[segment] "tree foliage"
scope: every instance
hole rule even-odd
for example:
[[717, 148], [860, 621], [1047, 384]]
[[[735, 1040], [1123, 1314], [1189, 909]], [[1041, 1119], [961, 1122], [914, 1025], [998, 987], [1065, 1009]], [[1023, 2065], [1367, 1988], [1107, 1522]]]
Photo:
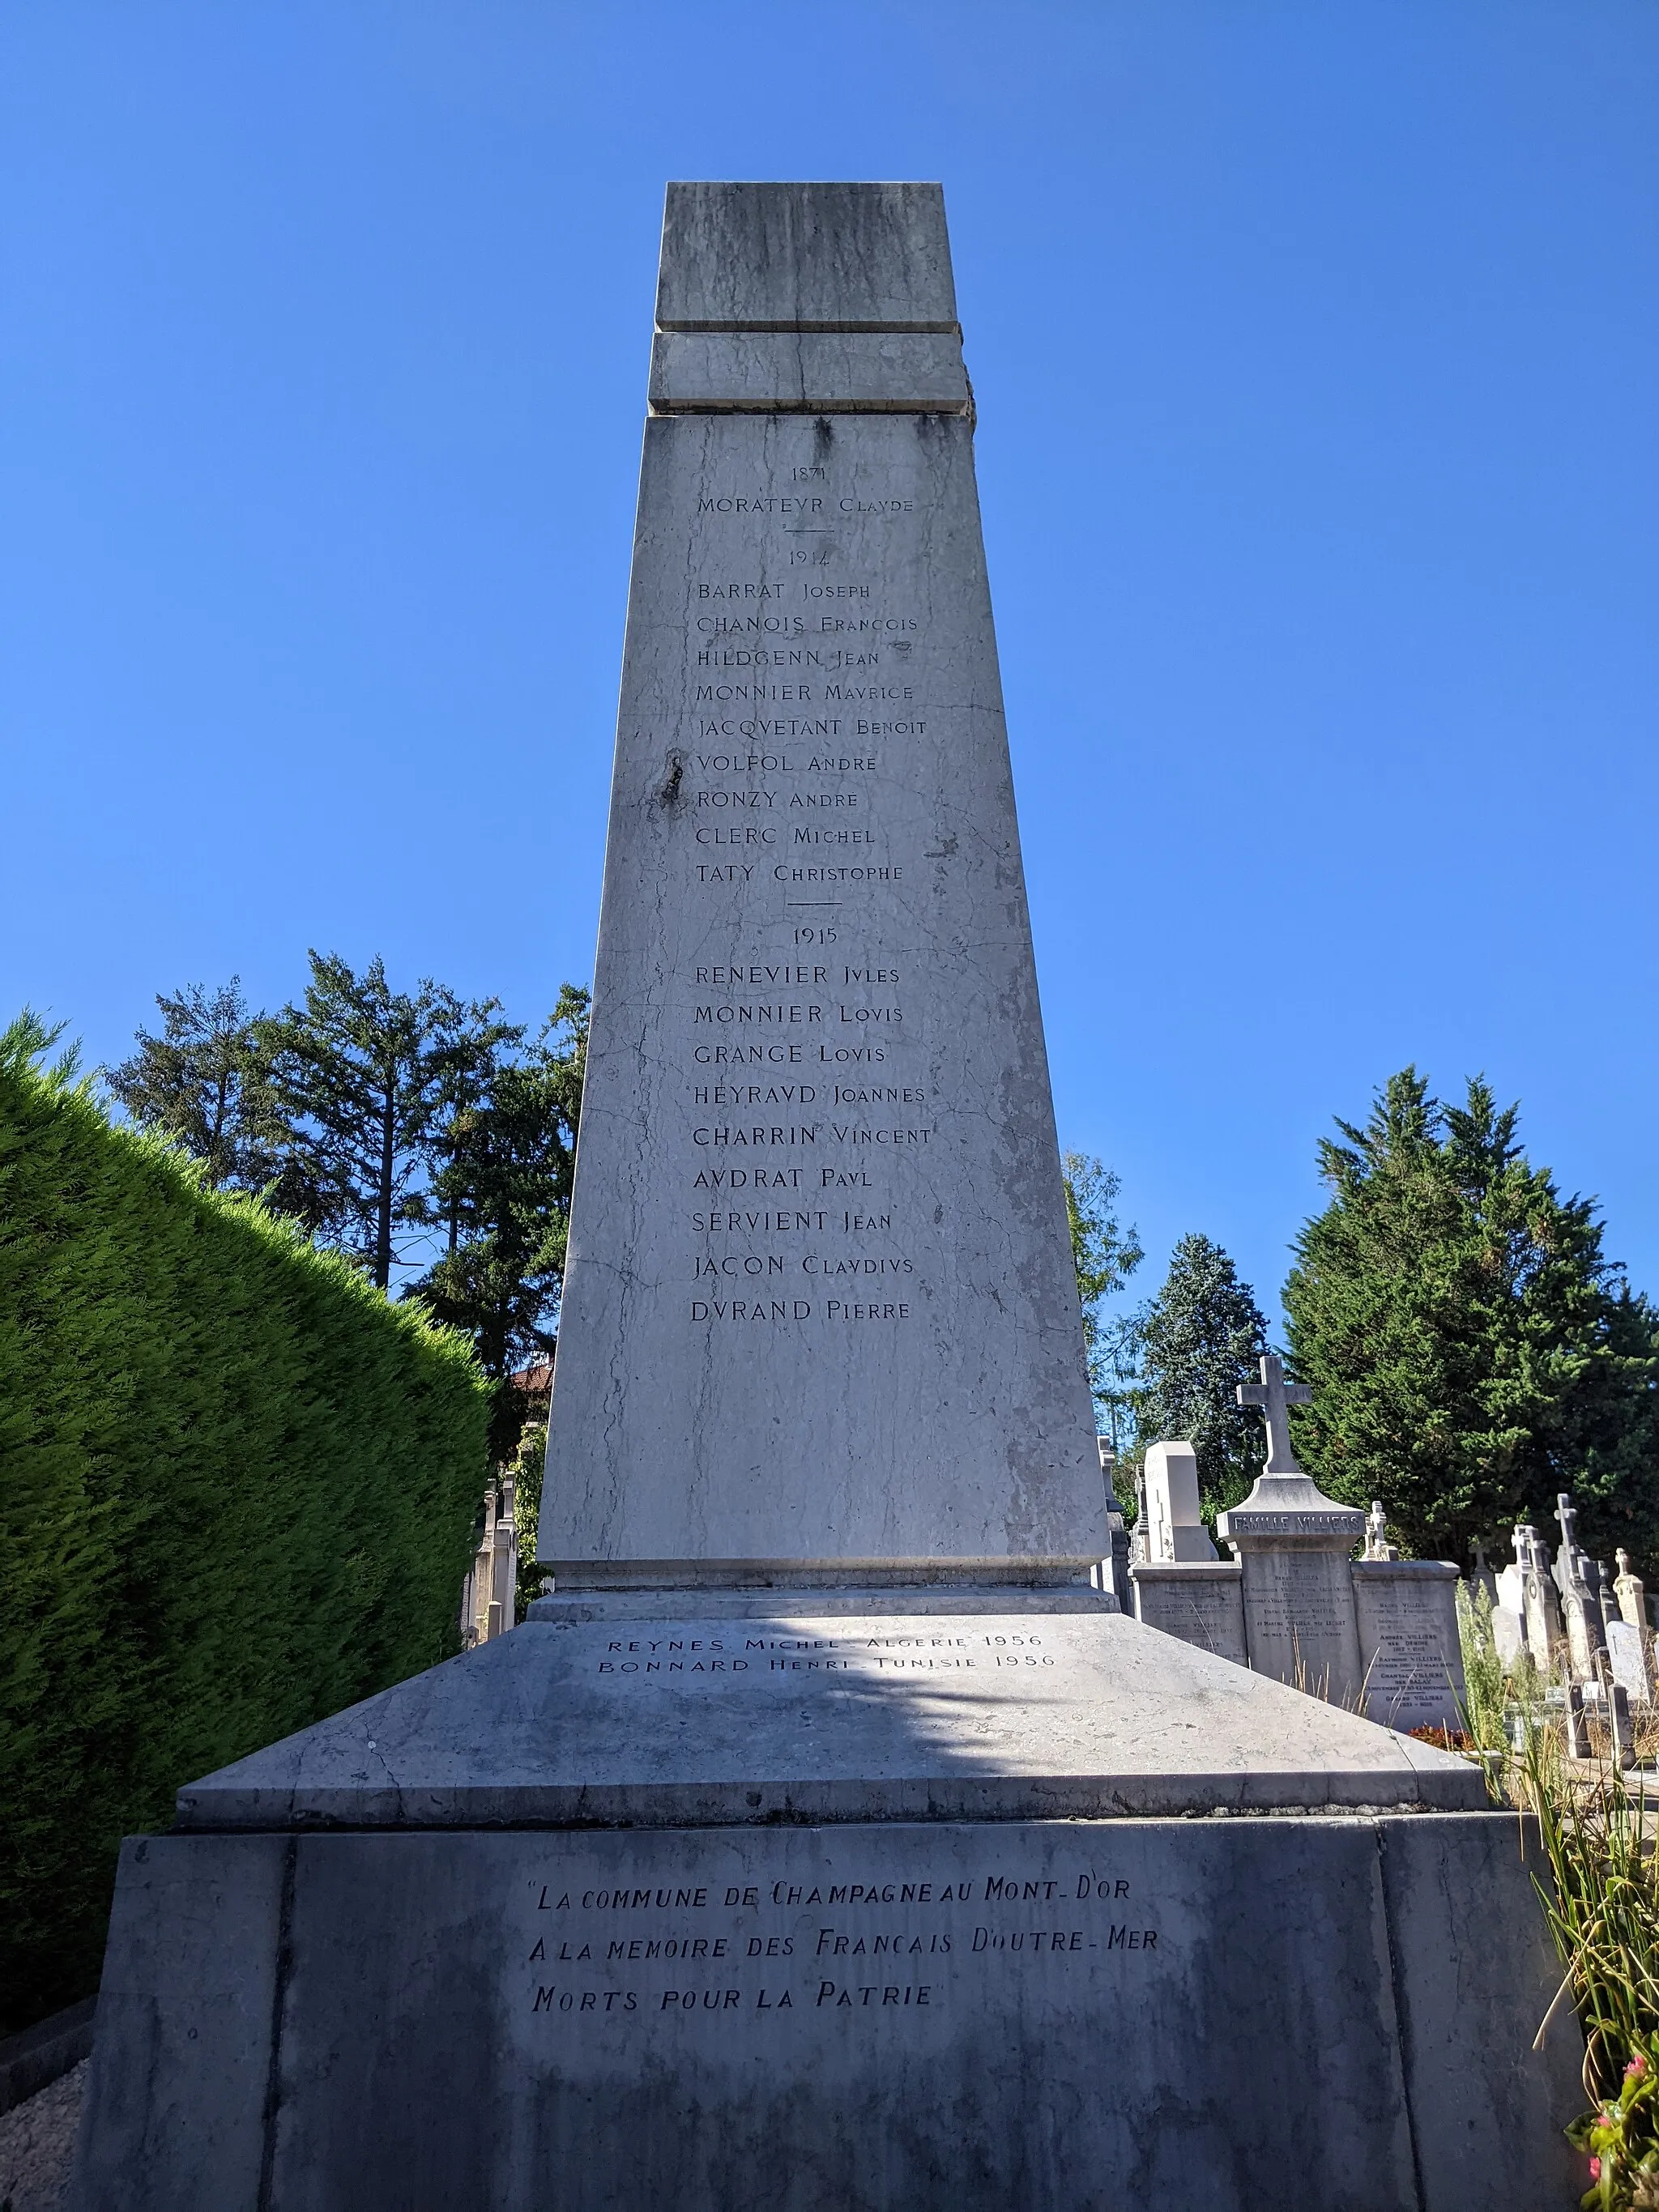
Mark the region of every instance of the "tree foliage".
[[71, 2001], [95, 1985], [116, 1848], [122, 1833], [166, 1826], [178, 1786], [428, 1666], [454, 1648], [456, 1603], [484, 1479], [488, 1390], [463, 1340], [381, 1297], [354, 1270], [248, 1197], [213, 1191], [176, 1146], [111, 1123], [68, 1057], [43, 1069], [51, 1035], [30, 1018], [0, 1036], [0, 2033]]
[[1263, 1464], [1265, 1447], [1260, 1415], [1237, 1407], [1237, 1383], [1253, 1378], [1267, 1345], [1267, 1322], [1225, 1249], [1201, 1234], [1189, 1234], [1176, 1243], [1164, 1286], [1139, 1317], [1141, 1378], [1135, 1401], [1140, 1443], [1181, 1439], [1191, 1442], [1197, 1455], [1201, 1503], [1208, 1516], [1241, 1500]]
[[1605, 1257], [1593, 1200], [1562, 1196], [1548, 1171], [1530, 1164], [1516, 1136], [1518, 1109], [1500, 1109], [1484, 1079], [1470, 1079], [1462, 1107], [1443, 1105], [1413, 1067], [1389, 1079], [1364, 1127], [1344, 1122], [1319, 1148], [1330, 1201], [1302, 1231], [1285, 1294], [1295, 1373], [1313, 1387], [1313, 1404], [1296, 1415], [1297, 1447], [1330, 1492], [1358, 1505], [1381, 1497], [1404, 1549], [1462, 1561], [1478, 1539], [1502, 1547], [1517, 1519], [1547, 1527], [1557, 1491], [1571, 1487], [1581, 1498], [1586, 1541], [1607, 1553], [1619, 1542], [1650, 1560], [1659, 1545], [1659, 1316]]
[[313, 951], [303, 1001], [257, 1024], [258, 1044], [286, 1129], [278, 1201], [320, 1239], [355, 1257], [382, 1291], [390, 1282], [398, 1229], [428, 1218], [425, 1186], [445, 1110], [459, 1111], [487, 1088], [493, 1053], [508, 1032], [495, 1000], [470, 1003], [428, 978], [411, 994], [393, 991], [378, 956], [359, 976], [341, 957]]
[[271, 1091], [257, 1036], [257, 1017], [250, 1012], [237, 976], [212, 992], [199, 984], [155, 999], [164, 1021], [160, 1036], [139, 1030], [134, 1054], [104, 1075], [111, 1092], [134, 1121], [179, 1145], [202, 1164], [208, 1186], [258, 1191], [279, 1172], [284, 1124]]
[[[470, 1334], [483, 1370], [499, 1383], [518, 1364], [551, 1355], [560, 1292], [585, 1055], [588, 994], [568, 984], [533, 1045], [493, 1000], [471, 1002], [428, 979], [410, 994], [394, 991], [378, 957], [359, 975], [343, 957], [313, 951], [304, 1000], [274, 1016], [250, 1012], [238, 980], [214, 991], [198, 986], [157, 1000], [165, 1020], [160, 1036], [140, 1030], [131, 1058], [106, 1073], [109, 1090], [133, 1121], [200, 1161], [210, 1186], [256, 1191], [325, 1245], [340, 1251], [384, 1290], [398, 1279], [437, 1317]], [[501, 1390], [495, 1440], [501, 1457], [512, 1450], [517, 1433], [511, 1394]]]
[[1085, 1357], [1098, 1419], [1103, 1420], [1115, 1446], [1121, 1428], [1127, 1434], [1127, 1413], [1133, 1369], [1134, 1323], [1132, 1316], [1111, 1315], [1107, 1302], [1122, 1289], [1144, 1255], [1135, 1229], [1121, 1227], [1115, 1211], [1121, 1191], [1121, 1177], [1097, 1158], [1074, 1151], [1065, 1153], [1062, 1163], [1072, 1249], [1082, 1311]]
[[[430, 1187], [416, 1211], [441, 1229], [447, 1239], [443, 1254], [410, 1289], [438, 1318], [470, 1333], [485, 1371], [503, 1386], [514, 1367], [552, 1354], [567, 1245], [569, 1204], [586, 1043], [588, 994], [568, 985], [532, 1047], [521, 1051], [522, 1030], [502, 1031], [482, 1082], [469, 1081], [446, 1117]], [[503, 1458], [516, 1441], [518, 1413], [509, 1388], [499, 1392], [495, 1442]]]

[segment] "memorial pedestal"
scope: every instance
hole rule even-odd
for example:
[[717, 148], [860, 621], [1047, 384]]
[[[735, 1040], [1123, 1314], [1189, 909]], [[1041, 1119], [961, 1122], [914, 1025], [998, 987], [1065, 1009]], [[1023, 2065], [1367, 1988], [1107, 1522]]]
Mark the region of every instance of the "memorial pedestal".
[[1529, 2048], [1557, 1975], [1510, 1817], [1484, 1811], [1475, 1769], [1111, 1613], [1042, 1611], [1036, 1594], [1020, 1611], [930, 1613], [787, 1607], [707, 1618], [538, 1620], [181, 1793], [179, 1832], [125, 1846], [102, 1998], [77, 2201], [82, 2211], [537, 2212], [1092, 2212], [1139, 2200], [1274, 2211], [1317, 2175], [1316, 2202], [1351, 2212], [1531, 2212], [1565, 2202], [1573, 2167], [1559, 2129], [1577, 2106], [1577, 2030]]

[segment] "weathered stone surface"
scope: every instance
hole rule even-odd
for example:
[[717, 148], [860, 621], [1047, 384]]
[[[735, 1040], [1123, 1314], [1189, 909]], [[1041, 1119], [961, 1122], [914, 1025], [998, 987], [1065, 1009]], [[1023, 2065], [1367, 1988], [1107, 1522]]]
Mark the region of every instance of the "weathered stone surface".
[[1119, 1614], [815, 1617], [805, 1609], [734, 1623], [682, 1619], [556, 1625], [536, 1621], [180, 1791], [178, 1818], [187, 1827], [567, 1821], [661, 1826], [704, 1822], [1073, 1816], [1358, 1804], [1474, 1806], [1485, 1802], [1478, 1771], [1467, 1764], [1165, 1637]]
[[1455, 1598], [1459, 1577], [1455, 1566], [1447, 1562], [1360, 1560], [1352, 1565], [1366, 1712], [1373, 1720], [1402, 1731], [1421, 1727], [1461, 1728], [1460, 1705], [1466, 1694]]
[[1247, 1644], [1252, 1667], [1343, 1705], [1358, 1701], [1363, 1684], [1352, 1566], [1340, 1534], [1328, 1541], [1284, 1542], [1277, 1534], [1254, 1542], [1232, 1536], [1243, 1509], [1219, 1516], [1239, 1552]]
[[[151, 2110], [191, 2118], [189, 2129], [148, 2125], [137, 2100], [110, 2106], [118, 2060], [101, 2041], [93, 2068], [106, 2122], [82, 2184], [83, 2212], [447, 2212], [459, 2204], [528, 2212], [556, 2189], [562, 2212], [958, 2212], [965, 2205], [1085, 2212], [1143, 2202], [1279, 2212], [1288, 2190], [1327, 2212], [1541, 2212], [1570, 2201], [1571, 2155], [1557, 2131], [1578, 2100], [1572, 2037], [1528, 2051], [1555, 1974], [1510, 1816], [805, 1827], [617, 1833], [384, 1833], [299, 1838], [287, 1901], [276, 2045], [256, 2035], [216, 2048], [185, 2027], [202, 2016], [190, 1960], [168, 1951], [173, 1917], [135, 1899], [113, 1938], [112, 1976], [131, 1981], [127, 1949], [143, 1944]], [[175, 1896], [198, 1884], [205, 1904], [247, 1856], [251, 1891], [268, 1887], [269, 1838], [171, 1837], [149, 1846]], [[191, 2137], [239, 2145], [239, 2166], [191, 2165]]]
[[1236, 1563], [1178, 1565], [1146, 1562], [1130, 1567], [1136, 1618], [1145, 1624], [1237, 1665], [1248, 1664], [1240, 1568]]
[[653, 343], [649, 397], [653, 413], [742, 411], [873, 412], [887, 411], [967, 413], [970, 398], [959, 340], [951, 336], [908, 333], [820, 334], [731, 332], [659, 333]]
[[1523, 1584], [1523, 1612], [1528, 1653], [1540, 1672], [1548, 1672], [1559, 1656], [1565, 1639], [1557, 1596], [1550, 1572], [1547, 1552], [1534, 1527], [1525, 1524], [1516, 1528], [1514, 1539]]
[[[1401, 2043], [1411, 2111], [1419, 2203], [1425, 2208], [1560, 2207], [1577, 2204], [1584, 2175], [1561, 2131], [1582, 2107], [1582, 2039], [1575, 2019], [1559, 2014], [1538, 2052], [1531, 2045], [1547, 2009], [1537, 2003], [1540, 1988], [1554, 1995], [1559, 1968], [1537, 1909], [1526, 1909], [1532, 1882], [1517, 1844], [1516, 1816], [1496, 1814], [1461, 1819], [1382, 1819], [1376, 1823], [1387, 1917], [1396, 1950]], [[1478, 2087], [1463, 2072], [1465, 2052], [1480, 2052]]]
[[1607, 1646], [1613, 1679], [1624, 1686], [1632, 1703], [1645, 1705], [1651, 1701], [1652, 1688], [1644, 1632], [1621, 1618], [1607, 1624]]
[[1613, 1589], [1620, 1616], [1627, 1623], [1640, 1629], [1644, 1636], [1650, 1633], [1644, 1581], [1633, 1574], [1629, 1554], [1620, 1547], [1615, 1554], [1618, 1573], [1613, 1583]]
[[88, 1998], [65, 2008], [21, 2032], [0, 2039], [0, 2118], [33, 2098], [85, 2058], [92, 2047], [95, 1999]]
[[561, 1587], [1018, 1574], [1083, 1579], [1109, 1543], [1032, 959], [967, 422], [936, 416], [659, 417], [647, 424], [592, 1020], [539, 1545]]
[[1527, 1653], [1525, 1622], [1522, 1613], [1506, 1606], [1494, 1607], [1492, 1616], [1493, 1643], [1499, 1660], [1506, 1673], [1517, 1669]]
[[899, 331], [956, 332], [957, 309], [942, 191], [937, 183], [680, 183], [667, 187], [656, 319], [659, 330]]
[[[1115, 1594], [1103, 1585], [1023, 1585], [1012, 1582], [975, 1586], [953, 1578], [931, 1583], [857, 1587], [843, 1583], [800, 1588], [730, 1587], [696, 1591], [696, 1610], [699, 1620], [765, 1620], [801, 1611], [816, 1620], [844, 1617], [1073, 1612], [1091, 1614], [1120, 1610]], [[527, 1617], [545, 1621], [635, 1621], [661, 1619], [667, 1594], [661, 1589], [623, 1589], [547, 1594], [532, 1602]]]
[[84, 2110], [75, 2201], [78, 2206], [169, 2205], [224, 2212], [259, 2203], [265, 2134], [265, 2100], [282, 1955], [285, 1899], [290, 1893], [295, 1844], [289, 1837], [195, 1838], [185, 1850], [167, 1838], [129, 1838], [123, 1845], [99, 2002], [98, 2033]]

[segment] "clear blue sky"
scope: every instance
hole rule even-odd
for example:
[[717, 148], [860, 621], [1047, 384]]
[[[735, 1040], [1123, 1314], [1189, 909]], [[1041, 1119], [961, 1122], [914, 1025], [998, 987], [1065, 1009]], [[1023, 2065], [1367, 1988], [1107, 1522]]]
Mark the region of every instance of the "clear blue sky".
[[158, 989], [240, 973], [256, 1001], [297, 991], [307, 944], [502, 998], [526, 1019], [591, 969], [661, 191], [667, 177], [943, 178], [975, 389], [986, 522], [1061, 1136], [1118, 1166], [1157, 1280], [1175, 1237], [1200, 1227], [1227, 1244], [1272, 1312], [1297, 1224], [1317, 1202], [1316, 1138], [1409, 1059], [1446, 1087], [1485, 1069], [1565, 1185], [1600, 1194], [1612, 1251], [1659, 1291], [1659, 1198], [1654, 1181], [1659, 556], [1659, 9], [1649, 0], [1042, 5], [566, 6], [489, 0], [117, 5], [35, 0], [0, 27], [1, 1006], [49, 1008], [102, 1060], [120, 1055]]

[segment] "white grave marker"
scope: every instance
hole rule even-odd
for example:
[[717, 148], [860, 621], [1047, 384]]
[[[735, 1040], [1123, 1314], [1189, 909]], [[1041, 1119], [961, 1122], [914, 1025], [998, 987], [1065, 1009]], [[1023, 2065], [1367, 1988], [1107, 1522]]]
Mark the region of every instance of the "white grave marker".
[[1195, 1450], [1189, 1442], [1176, 1441], [1154, 1443], [1146, 1453], [1145, 1471], [1148, 1537], [1146, 1556], [1149, 1562], [1215, 1563], [1219, 1556], [1202, 1522]]

